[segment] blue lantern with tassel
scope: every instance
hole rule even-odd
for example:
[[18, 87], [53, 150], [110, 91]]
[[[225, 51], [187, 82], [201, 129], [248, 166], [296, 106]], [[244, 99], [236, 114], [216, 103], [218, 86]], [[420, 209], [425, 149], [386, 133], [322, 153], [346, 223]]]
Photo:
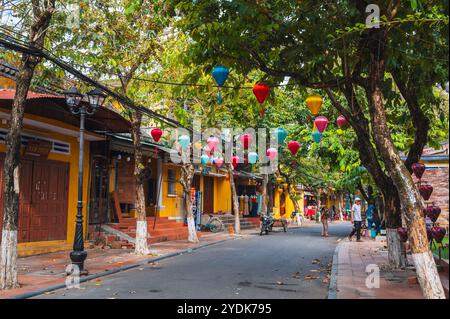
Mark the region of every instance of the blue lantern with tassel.
[[227, 78], [228, 78], [229, 72], [228, 68], [227, 68], [223, 66], [217, 66], [213, 68], [212, 74], [216, 82], [219, 87], [218, 99], [218, 103], [221, 104], [223, 101], [220, 88], [221, 87], [223, 86]]

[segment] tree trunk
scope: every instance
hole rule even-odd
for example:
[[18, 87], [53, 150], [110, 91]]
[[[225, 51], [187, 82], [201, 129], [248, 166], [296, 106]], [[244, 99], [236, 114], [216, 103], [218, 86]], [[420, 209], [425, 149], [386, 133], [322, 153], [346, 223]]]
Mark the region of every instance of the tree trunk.
[[406, 257], [405, 246], [397, 232], [397, 228], [402, 226], [400, 202], [399, 200], [398, 193], [393, 185], [392, 188], [383, 191], [384, 203], [384, 210], [386, 229], [386, 236], [388, 251], [388, 256], [389, 264], [393, 267], [398, 268], [402, 268], [406, 267], [407, 263]]
[[135, 190], [135, 199], [136, 221], [136, 232], [135, 253], [139, 255], [146, 255], [149, 253], [148, 242], [148, 232], [145, 202], [144, 183], [144, 166], [142, 162], [141, 130], [142, 116], [141, 112], [133, 112], [132, 117], [132, 123], [131, 127], [134, 151], [134, 162]]
[[199, 242], [195, 226], [195, 223], [192, 209], [191, 188], [193, 178], [195, 172], [193, 164], [188, 161], [189, 160], [184, 160], [181, 170], [182, 172], [181, 176], [180, 181], [183, 187], [185, 208], [186, 212], [186, 216], [188, 228], [188, 241], [194, 243]]
[[232, 194], [232, 202], [235, 220], [235, 224], [234, 229], [235, 234], [239, 234], [241, 232], [240, 225], [240, 217], [239, 210], [238, 197], [237, 195], [235, 183], [233, 175], [233, 168], [232, 164], [228, 164], [228, 171], [230, 183], [230, 186]]
[[[16, 81], [16, 90], [11, 112], [10, 125], [8, 133], [6, 137], [6, 151], [4, 163], [4, 181], [3, 192], [4, 194], [3, 213], [4, 211], [1, 243], [0, 250], [0, 289], [12, 289], [18, 287], [17, 274], [17, 256], [19, 205], [19, 195], [20, 191], [19, 186], [19, 170], [21, 139], [23, 120], [27, 94], [30, 87], [35, 68], [42, 59], [27, 54], [23, 54]], [[46, 34], [53, 12], [55, 3], [54, 0], [48, 2], [45, 6], [37, 1], [33, 1], [33, 22], [31, 26], [29, 36], [30, 44], [39, 47], [43, 46]]]
[[263, 175], [263, 180], [261, 190], [261, 211], [261, 215], [267, 215], [267, 197], [268, 179], [268, 175], [266, 174]]
[[400, 200], [407, 224], [409, 232], [409, 240], [419, 282], [421, 286], [424, 296], [428, 299], [433, 299], [435, 298], [444, 299], [445, 295], [433, 257], [428, 244], [424, 218], [422, 216], [423, 201], [416, 187], [410, 174], [405, 166], [402, 162], [392, 141], [387, 122], [381, 88], [381, 82], [384, 78], [384, 66], [385, 30], [381, 29], [373, 32], [373, 38], [370, 42], [369, 84], [366, 88], [366, 93], [369, 104], [369, 109], [372, 125], [372, 135], [378, 150], [398, 192]]
[[273, 213], [274, 199], [274, 192], [273, 183], [271, 179], [269, 179], [267, 185], [267, 213]]

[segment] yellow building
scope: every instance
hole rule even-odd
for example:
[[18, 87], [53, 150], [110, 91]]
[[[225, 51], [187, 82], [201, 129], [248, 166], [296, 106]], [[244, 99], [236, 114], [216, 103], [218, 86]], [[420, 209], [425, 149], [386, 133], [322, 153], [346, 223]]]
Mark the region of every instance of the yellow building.
[[[51, 94], [29, 92], [25, 109], [20, 166], [19, 174], [20, 178], [20, 197], [18, 238], [19, 242], [18, 250], [20, 256], [59, 250], [70, 248], [74, 238], [75, 218], [77, 210], [78, 182], [78, 165], [79, 147], [78, 143], [79, 129], [79, 119], [68, 111], [64, 97]], [[87, 118], [86, 123], [83, 196], [85, 200], [83, 211], [85, 227], [87, 223], [87, 204], [90, 170], [90, 155], [91, 143], [104, 140], [105, 136], [95, 133], [97, 131], [113, 131], [117, 132], [129, 130], [129, 124], [120, 115], [105, 108], [99, 111], [93, 116]], [[1, 167], [0, 184], [3, 185], [3, 168], [4, 154], [6, 150], [5, 141], [10, 122], [10, 112], [15, 92], [13, 79], [4, 78], [0, 77], [0, 163]], [[0, 228], [3, 221], [3, 192], [0, 192]]]

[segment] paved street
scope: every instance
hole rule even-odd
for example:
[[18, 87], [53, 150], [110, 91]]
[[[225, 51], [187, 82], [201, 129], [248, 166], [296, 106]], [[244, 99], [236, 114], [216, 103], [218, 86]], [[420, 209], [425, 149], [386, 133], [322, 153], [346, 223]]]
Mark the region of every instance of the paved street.
[[330, 238], [321, 238], [320, 233], [321, 225], [313, 223], [302, 228], [292, 229], [285, 233], [277, 231], [266, 236], [253, 235], [215, 245], [140, 268], [136, 268], [82, 284], [80, 289], [61, 290], [40, 296], [38, 298], [200, 298], [317, 298], [322, 299], [327, 297], [329, 281], [328, 276], [335, 248], [339, 239], [349, 233], [352, 226], [348, 223], [330, 223]]

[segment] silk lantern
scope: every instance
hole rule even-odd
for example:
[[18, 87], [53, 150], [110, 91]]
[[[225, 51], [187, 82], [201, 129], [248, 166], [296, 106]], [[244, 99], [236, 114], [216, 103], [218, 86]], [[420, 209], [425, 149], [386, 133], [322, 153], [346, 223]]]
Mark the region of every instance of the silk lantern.
[[209, 156], [205, 154], [204, 154], [200, 157], [202, 165], [207, 165], [207, 164], [209, 160]]
[[255, 164], [256, 163], [258, 158], [258, 154], [255, 152], [249, 152], [248, 155], [248, 162], [252, 164]]
[[207, 139], [207, 144], [212, 153], [213, 152], [216, 150], [216, 149], [219, 143], [219, 139], [216, 137], [212, 136]]
[[219, 86], [218, 91], [218, 104], [221, 104], [223, 101], [220, 88], [223, 86], [227, 78], [228, 78], [229, 72], [228, 68], [227, 68], [223, 66], [217, 66], [213, 68], [212, 74], [218, 86]]
[[179, 144], [180, 144], [182, 149], [185, 150], [187, 149], [190, 143], [190, 137], [187, 135], [181, 135], [178, 140]]
[[240, 159], [238, 156], [234, 155], [234, 157], [233, 155], [231, 159], [232, 161], [232, 165], [235, 169], [239, 163]]
[[253, 92], [258, 101], [261, 105], [261, 115], [263, 120], [264, 118], [264, 106], [263, 104], [264, 102], [267, 98], [269, 94], [270, 90], [270, 86], [264, 83], [256, 83], [253, 88]]
[[277, 138], [278, 143], [283, 143], [286, 138], [288, 134], [288, 132], [283, 128], [279, 128], [275, 129], [275, 134]]
[[288, 148], [292, 155], [293, 155], [294, 157], [300, 148], [300, 143], [296, 141], [290, 141], [288, 144]]
[[245, 150], [247, 150], [249, 147], [253, 139], [251, 135], [249, 134], [244, 134], [240, 136], [240, 140]]
[[420, 180], [422, 177], [424, 173], [426, 168], [424, 164], [420, 163], [413, 163], [411, 167], [415, 176]]
[[[161, 129], [157, 128], [153, 128], [150, 132], [151, 135], [153, 139], [156, 143], [158, 143], [163, 133]], [[155, 152], [157, 158], [158, 156], [158, 149], [155, 145]]]
[[319, 132], [319, 133], [323, 133], [326, 128], [328, 123], [328, 119], [324, 116], [319, 116], [315, 118], [315, 122], [314, 122], [316, 127]]
[[311, 136], [312, 136], [314, 142], [316, 143], [320, 143], [322, 138], [322, 134], [316, 130], [317, 131], [312, 132]]
[[273, 148], [269, 148], [268, 150], [267, 148], [266, 154], [271, 161], [272, 161], [277, 157], [278, 153], [277, 149]]
[[343, 115], [339, 115], [337, 119], [337, 124], [340, 129], [343, 128], [344, 128], [348, 125], [348, 121], [347, 120]]
[[306, 99], [306, 103], [310, 111], [313, 115], [317, 115], [319, 112], [321, 108], [323, 101], [322, 97], [317, 95], [313, 95], [315, 96], [310, 96]]
[[224, 160], [222, 159], [224, 158], [217, 158], [215, 160], [214, 158], [214, 163], [218, 169], [219, 168], [223, 165]]
[[419, 187], [419, 191], [425, 201], [429, 200], [433, 191], [433, 187], [431, 185], [427, 184], [423, 185], [420, 185]]

